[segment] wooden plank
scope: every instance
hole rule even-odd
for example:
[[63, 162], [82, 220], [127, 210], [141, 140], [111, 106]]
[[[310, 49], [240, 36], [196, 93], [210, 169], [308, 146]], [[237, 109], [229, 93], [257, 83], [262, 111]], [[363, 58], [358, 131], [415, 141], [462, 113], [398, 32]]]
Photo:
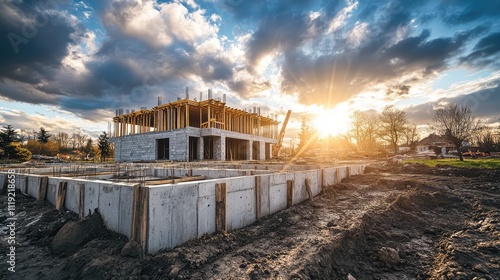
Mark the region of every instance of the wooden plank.
[[143, 249], [143, 252], [147, 253], [149, 226], [148, 228], [149, 222], [149, 188], [145, 187], [140, 187], [141, 196], [141, 204], [140, 209], [141, 207], [140, 215], [141, 213], [140, 220], [140, 230], [139, 243]]
[[227, 230], [226, 223], [226, 204], [227, 192], [226, 183], [219, 183], [217, 184], [216, 185], [216, 191], [215, 195], [216, 201], [216, 231], [217, 233], [224, 232]]
[[8, 185], [8, 174], [4, 174], [4, 179], [2, 188], [2, 192], [0, 193], [4, 194], [7, 193]]
[[261, 217], [261, 183], [262, 179], [261, 176], [255, 176], [255, 186], [256, 204], [256, 218], [258, 221]]
[[322, 175], [321, 179], [322, 177], [321, 184], [321, 194], [327, 193], [326, 192], [326, 179], [327, 181], [325, 169], [322, 169]]
[[294, 181], [292, 180], [287, 180], [287, 208], [289, 208], [293, 206], [293, 195]]
[[25, 176], [25, 182], [23, 192], [24, 194], [28, 194], [28, 190], [29, 178], [28, 176]]
[[148, 185], [152, 185], [169, 184], [173, 184], [181, 182], [185, 182], [194, 181], [203, 180], [207, 177], [203, 176], [194, 176], [192, 177], [187, 177], [176, 179], [168, 179], [162, 180], [164, 179], [158, 180], [149, 180], [145, 182]]
[[67, 183], [68, 182], [60, 182], [58, 188], [58, 190], [56, 202], [56, 208], [57, 210], [61, 210], [63, 208], [65, 200], [66, 195]]
[[139, 207], [140, 203], [140, 200], [139, 185], [134, 185], [133, 194], [133, 198], [132, 213], [131, 230], [130, 234], [131, 236], [131, 240], [133, 240], [138, 241], [137, 237], [138, 237], [139, 230], [138, 229], [138, 225], [137, 221], [139, 220], [140, 214], [139, 216], [140, 211]]
[[310, 179], [307, 178], [305, 181], [306, 190], [309, 198], [309, 200], [313, 200], [313, 196], [310, 184]]
[[81, 183], [79, 185], [78, 183], [79, 189], [79, 218], [82, 219], [85, 217], [85, 184]]
[[48, 177], [46, 176], [42, 176], [44, 177], [41, 177], [39, 182], [40, 182], [38, 195], [37, 200], [40, 201], [45, 201], [46, 197], [47, 190], [48, 186]]

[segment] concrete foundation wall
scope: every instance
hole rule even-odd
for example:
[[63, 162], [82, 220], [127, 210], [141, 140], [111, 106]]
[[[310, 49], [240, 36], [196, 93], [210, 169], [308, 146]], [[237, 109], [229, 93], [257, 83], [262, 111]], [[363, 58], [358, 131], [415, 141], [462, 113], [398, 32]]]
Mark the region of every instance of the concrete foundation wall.
[[197, 215], [198, 193], [198, 184], [180, 184], [161, 187], [153, 187], [149, 188], [149, 225], [148, 242], [149, 252], [156, 252], [161, 249], [166, 248], [172, 248], [187, 241], [198, 237]]
[[[133, 186], [119, 183], [113, 183], [105, 181], [94, 181], [54, 177], [49, 177], [48, 180], [45, 199], [54, 205], [56, 205], [59, 189], [59, 182], [66, 182], [66, 194], [64, 198], [64, 207], [73, 212], [79, 214], [80, 210], [80, 205], [84, 203], [84, 215], [86, 216], [98, 209], [106, 226], [111, 230], [125, 235], [130, 238], [132, 224], [133, 190]], [[15, 185], [17, 189], [37, 199], [40, 191], [40, 182], [43, 176], [38, 175], [16, 174], [15, 175]], [[80, 201], [80, 188], [84, 188], [84, 201]], [[3, 186], [4, 176], [6, 173], [0, 173], [0, 182]]]
[[[225, 183], [227, 192], [225, 208], [226, 230], [232, 230], [250, 225], [262, 217], [281, 211], [287, 207], [287, 180], [293, 180], [293, 205], [309, 199], [305, 181], [309, 179], [312, 195], [316, 196], [321, 192], [322, 186], [335, 184], [350, 175], [362, 174], [365, 165], [353, 165], [306, 171], [253, 175], [247, 176], [255, 170], [208, 170], [198, 169], [197, 172], [205, 171], [207, 175], [212, 177], [234, 175], [244, 172], [245, 176], [155, 186], [147, 187], [149, 193], [147, 229], [147, 253], [155, 253], [162, 249], [173, 248], [191, 239], [216, 232], [216, 207], [215, 194], [216, 184]], [[67, 182], [66, 196], [64, 207], [79, 214], [82, 202], [85, 216], [99, 209], [105, 224], [109, 229], [123, 234], [130, 238], [132, 226], [134, 186], [120, 183], [62, 178], [48, 178], [46, 199], [56, 205], [59, 182]], [[16, 188], [27, 191], [31, 196], [38, 197], [41, 176], [16, 174]], [[151, 172], [158, 176], [169, 169], [157, 169]], [[80, 201], [80, 188], [84, 188], [84, 201]], [[0, 173], [0, 183], [6, 179], [5, 173]], [[260, 182], [260, 192], [257, 192], [256, 182]], [[181, 173], [187, 172], [187, 169], [177, 169]], [[197, 175], [192, 169], [193, 175]]]

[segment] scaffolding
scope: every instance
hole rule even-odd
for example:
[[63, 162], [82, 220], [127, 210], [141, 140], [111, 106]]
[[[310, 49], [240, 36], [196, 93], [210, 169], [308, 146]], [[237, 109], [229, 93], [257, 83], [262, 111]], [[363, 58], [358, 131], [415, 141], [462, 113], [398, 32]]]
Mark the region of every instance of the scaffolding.
[[278, 122], [274, 119], [260, 115], [260, 110], [253, 110], [253, 112], [248, 112], [243, 110], [227, 107], [225, 102], [210, 98], [199, 102], [194, 100], [184, 99], [159, 105], [149, 110], [143, 108], [139, 111], [134, 111], [124, 114], [118, 114], [113, 118], [114, 128], [114, 137], [119, 137], [128, 135], [174, 130], [188, 127], [203, 128], [213, 128], [274, 139], [278, 139], [278, 132], [277, 128]]

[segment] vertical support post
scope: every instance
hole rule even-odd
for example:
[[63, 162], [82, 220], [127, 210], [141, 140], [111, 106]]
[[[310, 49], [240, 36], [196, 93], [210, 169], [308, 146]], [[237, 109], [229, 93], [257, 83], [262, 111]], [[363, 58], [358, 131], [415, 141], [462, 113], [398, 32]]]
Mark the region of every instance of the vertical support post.
[[289, 208], [293, 206], [293, 196], [294, 180], [287, 180], [287, 208]]
[[85, 184], [81, 183], [79, 185], [78, 183], [79, 189], [79, 218], [82, 219], [85, 217]]
[[349, 178], [351, 174], [351, 168], [352, 167], [348, 166], [346, 168], [346, 178]]
[[258, 221], [261, 217], [261, 183], [262, 179], [261, 176], [255, 176], [255, 183], [256, 207], [256, 218]]
[[324, 168], [320, 170], [323, 172], [322, 173], [321, 178], [322, 178], [321, 183], [321, 194], [327, 193], [326, 192], [326, 172]]
[[58, 188], [58, 190], [56, 202], [56, 209], [60, 211], [64, 205], [66, 195], [67, 183], [68, 182], [60, 182]]
[[305, 181], [306, 191], [308, 195], [309, 199], [309, 200], [313, 200], [313, 196], [310, 184], [310, 179], [307, 178]]
[[133, 195], [132, 221], [131, 232], [131, 240], [135, 240], [140, 244], [142, 248], [144, 253], [147, 253], [148, 239], [149, 213], [149, 188], [139, 185], [135, 185]]
[[224, 232], [227, 230], [226, 221], [226, 204], [227, 192], [226, 183], [219, 183], [217, 184], [216, 185], [216, 192], [215, 196], [216, 200], [216, 231], [217, 233]]
[[44, 176], [40, 178], [40, 182], [38, 195], [37, 200], [42, 202], [45, 200], [46, 196], [47, 189], [48, 185], [48, 176]]
[[27, 176], [25, 176], [25, 182], [23, 190], [23, 193], [28, 194], [28, 193], [29, 177]]

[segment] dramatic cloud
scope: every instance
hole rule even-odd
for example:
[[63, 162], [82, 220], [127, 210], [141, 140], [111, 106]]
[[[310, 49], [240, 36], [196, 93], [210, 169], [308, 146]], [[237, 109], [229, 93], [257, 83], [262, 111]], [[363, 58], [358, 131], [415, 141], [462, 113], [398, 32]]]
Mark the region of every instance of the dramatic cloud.
[[[408, 104], [415, 100], [419, 105], [409, 108], [411, 115], [421, 121], [437, 102], [467, 102], [459, 97], [474, 96], [476, 88], [456, 95], [450, 90], [436, 90], [432, 83], [445, 72], [458, 70], [482, 72], [475, 78], [493, 76], [500, 66], [500, 26], [499, 22], [500, 4], [496, 1], [472, 1], [460, 0], [420, 1], [390, 0], [386, 1], [324, 0], [303, 1], [299, 0], [237, 0], [215, 1], [177, 0], [165, 1], [143, 0], [93, 2], [45, 1], [40, 2], [13, 0], [0, 2], [0, 105], [21, 103], [51, 105], [85, 119], [98, 122], [111, 117], [116, 108], [152, 107], [156, 105], [156, 96], [162, 96], [165, 103], [184, 95], [186, 86], [195, 97], [212, 87], [216, 94], [226, 93], [232, 105], [265, 104], [270, 108], [292, 107], [303, 114], [320, 107], [331, 108], [343, 104], [368, 107], [360, 109], [380, 109], [373, 107], [404, 101]], [[477, 108], [486, 117], [491, 108], [482, 102]], [[497, 90], [488, 99], [491, 105], [498, 105]], [[460, 80], [448, 78], [445, 88], [451, 88]]]

